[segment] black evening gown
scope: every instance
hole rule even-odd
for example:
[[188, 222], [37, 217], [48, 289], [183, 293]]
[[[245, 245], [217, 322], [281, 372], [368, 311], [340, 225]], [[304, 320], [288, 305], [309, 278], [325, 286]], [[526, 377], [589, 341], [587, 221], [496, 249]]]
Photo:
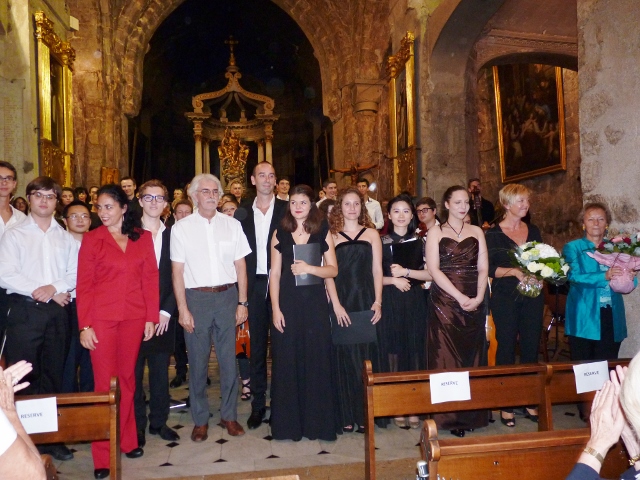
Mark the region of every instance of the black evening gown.
[[[370, 310], [375, 300], [374, 281], [372, 271], [372, 247], [369, 242], [357, 239], [367, 230], [363, 228], [353, 240], [343, 232], [339, 232], [347, 241], [336, 245], [336, 254], [339, 271], [338, 276], [334, 279], [339, 300], [347, 312], [357, 312]], [[364, 426], [364, 390], [362, 377], [363, 365], [364, 360], [371, 360], [374, 373], [379, 371], [379, 366], [377, 342], [335, 346], [341, 419], [341, 426], [355, 425]], [[332, 328], [345, 328], [334, 324]]]
[[[392, 285], [383, 286], [382, 319], [376, 324], [381, 362], [381, 371], [396, 371], [390, 363], [390, 357], [397, 357], [397, 371], [410, 371], [424, 370], [426, 366], [426, 348], [427, 308], [421, 283], [417, 280], [411, 280], [411, 289], [404, 293]], [[417, 256], [422, 258], [423, 241], [411, 232], [404, 237], [391, 233], [382, 237], [383, 249], [383, 275], [388, 277], [392, 275], [390, 268], [393, 262], [393, 244], [410, 242], [411, 246], [421, 252]], [[414, 270], [421, 269], [424, 266], [401, 265]]]
[[[296, 286], [294, 276], [291, 271], [294, 241], [291, 233], [279, 227], [275, 232], [280, 245], [276, 247], [283, 257], [280, 283], [280, 307], [285, 321], [284, 334], [271, 327], [272, 355], [271, 416], [270, 424], [273, 438], [279, 440], [289, 439], [297, 441], [303, 437], [330, 441], [337, 440], [338, 424], [338, 412], [333, 364], [331, 330], [328, 302], [324, 284], [305, 286]], [[326, 236], [329, 228], [325, 223], [319, 232], [310, 236], [308, 243], [320, 243], [322, 252], [327, 252]]]
[[[486, 339], [485, 326], [486, 318], [485, 309], [481, 303], [476, 311], [468, 312], [463, 310], [457, 301], [433, 282], [430, 295], [430, 321], [428, 329], [428, 369], [448, 369], [486, 366]], [[439, 243], [440, 269], [459, 291], [472, 298], [477, 295], [478, 272], [477, 267], [479, 246], [477, 238], [469, 237], [460, 242], [444, 236]], [[432, 415], [439, 429], [469, 429], [488, 426], [488, 413], [485, 409], [462, 412]]]

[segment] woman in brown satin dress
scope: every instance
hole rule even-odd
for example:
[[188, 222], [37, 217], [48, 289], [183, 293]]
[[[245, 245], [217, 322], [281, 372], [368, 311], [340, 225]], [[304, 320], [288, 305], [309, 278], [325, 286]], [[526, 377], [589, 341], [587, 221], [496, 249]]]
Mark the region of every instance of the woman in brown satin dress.
[[[426, 252], [427, 267], [433, 279], [429, 306], [428, 345], [428, 369], [448, 369], [474, 367], [486, 365], [485, 311], [482, 307], [488, 274], [488, 253], [483, 231], [479, 227], [463, 223], [469, 208], [469, 194], [462, 185], [448, 188], [443, 197], [444, 207], [448, 214], [447, 221], [430, 231], [427, 237]], [[438, 428], [451, 430], [452, 434], [463, 438], [466, 431], [488, 425], [488, 415], [487, 411], [468, 411], [455, 413], [433, 415]]]

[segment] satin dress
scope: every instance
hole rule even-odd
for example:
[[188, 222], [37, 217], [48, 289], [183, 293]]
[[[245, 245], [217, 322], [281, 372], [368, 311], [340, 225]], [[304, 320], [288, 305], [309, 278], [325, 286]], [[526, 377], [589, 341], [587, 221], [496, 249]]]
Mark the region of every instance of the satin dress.
[[[463, 310], [457, 301], [434, 282], [431, 287], [429, 307], [428, 341], [428, 369], [448, 369], [487, 366], [487, 349], [485, 327], [486, 318], [483, 304], [474, 311], [468, 312]], [[458, 290], [471, 298], [477, 295], [478, 272], [477, 268], [479, 247], [478, 240], [474, 237], [468, 237], [459, 242], [451, 238], [443, 237], [439, 244], [440, 269]], [[439, 429], [474, 429], [488, 425], [488, 413], [485, 409], [434, 415], [433, 417]]]

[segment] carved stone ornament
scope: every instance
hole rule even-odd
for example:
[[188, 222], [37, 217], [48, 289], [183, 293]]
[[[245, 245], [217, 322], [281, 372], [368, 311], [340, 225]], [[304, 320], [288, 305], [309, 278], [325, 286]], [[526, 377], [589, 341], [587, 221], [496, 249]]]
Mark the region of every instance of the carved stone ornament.
[[59, 36], [55, 33], [53, 23], [42, 11], [34, 12], [35, 30], [35, 38], [41, 41], [48, 46], [51, 52], [60, 60], [62, 64], [67, 66], [72, 70], [76, 55], [75, 51], [68, 42], [62, 41]]

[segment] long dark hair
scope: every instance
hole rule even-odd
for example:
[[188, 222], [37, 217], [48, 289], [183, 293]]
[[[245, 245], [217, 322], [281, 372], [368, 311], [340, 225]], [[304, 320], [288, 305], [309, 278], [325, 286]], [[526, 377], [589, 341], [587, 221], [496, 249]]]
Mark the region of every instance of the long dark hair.
[[[302, 184], [293, 187], [289, 193], [290, 198], [295, 195], [303, 195], [308, 198], [311, 206], [307, 219], [303, 223], [303, 227], [306, 232], [310, 234], [314, 234], [320, 231], [324, 216], [313, 200], [314, 198], [314, 193], [310, 186]], [[281, 222], [281, 226], [288, 232], [294, 232], [297, 227], [297, 220], [292, 216], [290, 207], [287, 209]]]
[[[400, 202], [404, 202], [408, 204], [411, 210], [413, 216], [411, 221], [408, 226], [407, 234], [414, 233], [417, 227], [418, 221], [416, 210], [413, 204], [411, 197], [407, 194], [402, 193], [397, 196], [393, 198], [388, 202], [387, 209], [388, 213], [390, 214], [394, 204]], [[389, 219], [388, 228], [389, 233], [394, 232], [394, 227], [393, 222]]]
[[108, 184], [103, 186], [98, 190], [97, 195], [98, 197], [103, 194], [110, 196], [115, 201], [123, 208], [127, 207], [127, 210], [124, 215], [121, 229], [121, 233], [128, 236], [132, 241], [136, 241], [140, 238], [142, 231], [142, 227], [140, 217], [136, 213], [131, 211], [128, 207], [128, 198], [125, 192], [119, 185], [113, 184]]

